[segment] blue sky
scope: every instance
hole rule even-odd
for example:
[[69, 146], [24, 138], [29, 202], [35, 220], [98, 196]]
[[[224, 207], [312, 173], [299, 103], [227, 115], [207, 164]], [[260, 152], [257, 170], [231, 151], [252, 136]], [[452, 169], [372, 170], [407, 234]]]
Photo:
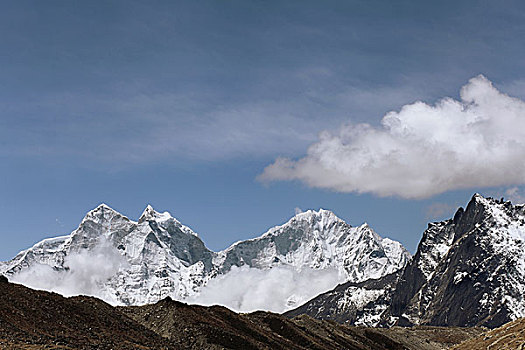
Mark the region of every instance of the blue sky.
[[3, 3], [0, 13], [0, 229], [0, 260], [5, 260], [42, 238], [70, 233], [88, 211], [103, 202], [136, 220], [147, 204], [169, 212], [199, 233], [209, 247], [218, 251], [237, 240], [253, 237], [290, 218], [296, 209], [327, 208], [354, 225], [367, 221], [379, 234], [397, 239], [413, 252], [428, 221], [449, 217], [458, 205], [465, 205], [474, 192], [497, 196], [520, 193], [522, 182], [514, 177], [498, 182], [472, 180], [472, 187], [451, 188], [416, 200], [398, 195], [382, 195], [369, 190], [343, 191], [310, 183], [297, 175], [293, 181], [257, 181], [257, 177], [279, 157], [301, 160], [322, 131], [339, 132], [344, 125], [366, 123], [377, 129], [385, 113], [416, 101], [432, 104], [447, 96], [458, 100], [460, 88], [481, 73], [501, 92], [525, 99], [525, 5], [518, 1], [463, 1], [457, 2], [393, 1], [109, 1], [105, 2], [19, 1]]

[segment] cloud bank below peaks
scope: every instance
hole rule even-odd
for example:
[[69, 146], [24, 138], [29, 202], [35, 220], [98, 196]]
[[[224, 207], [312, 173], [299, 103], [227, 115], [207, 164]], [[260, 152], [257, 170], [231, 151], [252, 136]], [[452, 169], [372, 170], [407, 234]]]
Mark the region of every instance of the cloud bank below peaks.
[[63, 295], [67, 297], [71, 296], [84, 295], [97, 297], [111, 304], [115, 305], [119, 304], [112, 294], [104, 290], [103, 286], [106, 281], [117, 273], [120, 269], [128, 266], [125, 258], [104, 239], [102, 239], [97, 243], [92, 250], [73, 252], [64, 258], [64, 269], [57, 269], [45, 264], [37, 264], [10, 277], [11, 282], [19, 283], [31, 288], [55, 292]]
[[417, 102], [403, 106], [399, 112], [390, 112], [383, 117], [380, 128], [368, 124], [344, 125], [335, 135], [324, 131], [317, 142], [310, 146], [305, 157], [297, 160], [279, 158], [272, 164], [266, 167], [258, 179], [264, 182], [280, 180], [299, 180], [311, 187], [323, 188], [343, 192], [370, 193], [380, 196], [394, 196], [413, 199], [425, 198], [451, 190], [525, 184], [525, 102], [498, 91], [486, 77], [480, 75], [473, 78], [460, 89], [460, 100], [445, 97], [433, 105]]
[[333, 288], [344, 281], [335, 269], [327, 269], [317, 270], [306, 268], [298, 271], [288, 266], [279, 266], [268, 269], [259, 269], [246, 266], [239, 267], [233, 266], [230, 271], [211, 280], [202, 289], [198, 295], [184, 301], [208, 306], [218, 304], [239, 312], [250, 312], [258, 310], [265, 310], [280, 313], [297, 307], [314, 297]]

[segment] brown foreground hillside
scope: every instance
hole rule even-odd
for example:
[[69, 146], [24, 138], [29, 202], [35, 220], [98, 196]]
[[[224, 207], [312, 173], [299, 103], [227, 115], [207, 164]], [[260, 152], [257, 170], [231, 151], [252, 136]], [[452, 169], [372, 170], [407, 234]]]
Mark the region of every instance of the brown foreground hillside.
[[83, 297], [65, 298], [55, 293], [33, 290], [23, 286], [6, 282], [5, 277], [0, 276], [0, 349], [168, 349], [171, 345], [169, 341], [115, 310], [112, 306], [98, 299], [90, 297]]
[[226, 308], [217, 306], [209, 307], [190, 305], [166, 299], [155, 304], [137, 307], [113, 307], [103, 301], [90, 297], [80, 297], [66, 298], [54, 293], [33, 290], [20, 285], [9, 283], [0, 275], [0, 349], [205, 349], [344, 349], [361, 350], [412, 349], [425, 350], [444, 349], [479, 335], [484, 330], [477, 328], [457, 328], [425, 327], [381, 329], [345, 326], [331, 321], [319, 321], [304, 315], [290, 320], [282, 315], [266, 312], [258, 312], [247, 314], [238, 314]]
[[511, 322], [510, 322], [498, 328], [486, 332], [478, 336], [453, 348], [459, 350], [517, 350], [525, 349], [525, 317]]

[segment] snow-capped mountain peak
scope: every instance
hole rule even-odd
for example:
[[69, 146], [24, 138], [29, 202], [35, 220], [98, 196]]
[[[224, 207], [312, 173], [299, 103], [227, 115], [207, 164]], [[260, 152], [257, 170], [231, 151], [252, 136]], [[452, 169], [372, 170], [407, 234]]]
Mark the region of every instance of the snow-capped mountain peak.
[[[369, 280], [359, 284], [347, 283], [310, 301], [289, 314], [307, 313], [312, 316], [371, 326], [381, 325], [388, 326], [397, 324], [402, 326], [417, 325], [452, 326], [481, 326], [495, 327], [520, 317], [525, 317], [525, 211], [525, 205], [512, 205], [511, 201], [498, 200], [475, 193], [465, 208], [459, 208], [451, 219], [429, 224], [423, 235], [415, 255], [403, 270], [376, 280]], [[388, 239], [382, 239], [383, 247], [388, 246]]]
[[108, 221], [115, 217], [124, 217], [124, 216], [106, 204], [102, 203], [87, 213], [82, 221], [82, 222], [89, 221], [97, 222]]
[[406, 264], [410, 256], [400, 243], [381, 238], [366, 224], [356, 227], [350, 226], [329, 210], [309, 210], [296, 215], [282, 225], [274, 227], [259, 237], [239, 242], [220, 252], [212, 252], [205, 246], [196, 233], [166, 212], [157, 212], [151, 205], [147, 206], [137, 221], [130, 220], [105, 204], [101, 204], [86, 215], [77, 229], [67, 236], [44, 240], [18, 255], [11, 261], [3, 265], [0, 272], [14, 276], [35, 266], [46, 265], [59, 272], [67, 273], [71, 267], [71, 257], [77, 254], [92, 254], [102, 242], [108, 243], [117, 260], [123, 258], [126, 263], [119, 266], [111, 278], [99, 282], [99, 296], [111, 302], [119, 304], [142, 304], [155, 301], [167, 296], [179, 299], [198, 294], [201, 288], [218, 275], [228, 273], [233, 266], [244, 266], [260, 269], [269, 269], [276, 266], [285, 266], [300, 272], [303, 268], [318, 269], [332, 269], [338, 271], [343, 281], [350, 280], [356, 282], [371, 278], [376, 278], [400, 269]]
[[291, 220], [301, 221], [302, 220], [323, 220], [327, 222], [339, 221], [343, 221], [343, 220], [337, 217], [332, 211], [321, 208], [320, 209], [316, 211], [311, 209], [300, 213], [297, 213]]
[[525, 302], [523, 298], [525, 291], [525, 207], [521, 205], [512, 205], [511, 201], [498, 200], [475, 193], [465, 209], [459, 208], [452, 219], [430, 224], [424, 233], [415, 256], [405, 269], [393, 293], [389, 308], [383, 316], [383, 324], [397, 323], [401, 325], [419, 324], [467, 326], [482, 325], [491, 327], [500, 325], [516, 318], [525, 317]]
[[350, 226], [337, 216], [331, 211], [323, 209], [319, 209], [318, 211], [312, 210], [308, 210], [297, 214], [283, 224], [272, 228], [262, 235], [260, 238], [270, 235], [278, 235], [287, 228], [292, 227], [310, 227], [323, 234], [330, 234], [334, 232], [331, 228], [335, 225], [342, 225], [342, 224]]
[[151, 205], [147, 205], [140, 217], [137, 224], [149, 223], [148, 224], [166, 229], [170, 227], [175, 227], [179, 229], [183, 233], [198, 237], [198, 234], [188, 227], [184, 225], [178, 220], [172, 216], [169, 212], [159, 212], [154, 209]]
[[164, 212], [162, 213], [155, 210], [152, 206], [148, 204], [146, 208], [145, 208], [138, 221], [140, 223], [144, 221], [152, 220], [157, 221], [166, 221], [170, 219], [174, 219], [169, 212]]
[[156, 212], [150, 204], [148, 204], [139, 218], [138, 223], [148, 220], [154, 220], [158, 213], [159, 212]]
[[392, 272], [404, 266], [410, 258], [410, 254], [398, 242], [389, 241], [383, 246], [382, 239], [366, 224], [356, 227], [351, 226], [338, 217], [331, 211], [321, 209], [318, 211], [310, 210], [296, 215], [284, 224], [272, 228], [260, 237], [236, 243], [217, 255], [216, 262], [227, 270], [234, 265], [238, 266], [246, 264], [252, 267], [263, 268], [269, 268], [276, 265], [289, 265], [298, 269], [305, 267], [316, 269], [335, 268], [345, 280], [351, 280], [357, 282], [369, 278], [376, 278]]

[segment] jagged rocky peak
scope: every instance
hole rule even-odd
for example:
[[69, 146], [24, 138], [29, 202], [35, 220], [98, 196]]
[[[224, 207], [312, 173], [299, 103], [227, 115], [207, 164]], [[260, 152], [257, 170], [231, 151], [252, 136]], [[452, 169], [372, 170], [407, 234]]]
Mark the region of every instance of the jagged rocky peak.
[[512, 206], [510, 202], [501, 200], [496, 200], [490, 197], [485, 198], [481, 194], [475, 193], [464, 210], [463, 207], [458, 208], [453, 218], [439, 222], [429, 223], [419, 244], [415, 260], [418, 261], [418, 266], [427, 279], [432, 275], [436, 266], [448, 252], [452, 245], [466, 233], [478, 227], [485, 220], [491, 220], [493, 212], [492, 208], [496, 208], [502, 206], [510, 209]]
[[145, 208], [138, 221], [140, 223], [151, 220], [158, 221], [165, 221], [170, 219], [174, 219], [169, 212], [165, 212], [161, 213], [156, 211], [152, 206], [148, 204], [146, 208]]
[[172, 216], [169, 212], [159, 212], [154, 209], [151, 205], [147, 205], [147, 206], [141, 215], [138, 221], [138, 224], [148, 223], [154, 230], [159, 227], [165, 230], [167, 234], [171, 234], [181, 232], [184, 234], [198, 237], [198, 234], [188, 227], [184, 225], [178, 220]]
[[525, 316], [525, 302], [522, 297], [525, 290], [525, 217], [523, 205], [512, 205], [511, 201], [498, 200], [475, 193], [465, 209], [459, 208], [453, 219], [431, 224], [424, 234], [412, 263], [407, 266], [393, 296], [390, 309], [387, 313], [401, 325], [420, 324], [469, 326], [474, 325], [497, 326], [512, 319]]
[[148, 220], [155, 219], [158, 213], [159, 212], [156, 212], [150, 204], [148, 204], [141, 215], [138, 222], [140, 223], [140, 222]]
[[[513, 205], [510, 201], [505, 201], [502, 197], [500, 200], [489, 197], [484, 197], [479, 194], [475, 194], [467, 206], [465, 210], [461, 208], [457, 211], [453, 219], [453, 224], [455, 228], [455, 233], [454, 242], [470, 232], [475, 231], [481, 234], [492, 233], [491, 237], [498, 239], [501, 235], [505, 236], [509, 235], [522, 237], [525, 230], [522, 226], [525, 224], [525, 206], [522, 204]], [[480, 230], [480, 226], [486, 228], [486, 230]]]
[[458, 239], [466, 232], [472, 229], [472, 226], [481, 221], [486, 213], [487, 209], [492, 206], [498, 204], [498, 202], [492, 198], [486, 198], [481, 195], [476, 193], [471, 199], [464, 210], [461, 206], [455, 214], [452, 220], [453, 225], [455, 226], [456, 236], [454, 241]]
[[94, 209], [88, 212], [76, 230], [71, 233], [68, 237], [67, 247], [76, 250], [91, 247], [103, 238], [112, 240], [121, 238], [131, 231], [137, 224], [125, 216], [105, 204], [100, 204]]
[[[104, 203], [102, 203], [92, 210], [87, 213], [83, 221], [90, 221], [98, 223], [108, 222], [122, 219], [122, 220], [134, 222], [119, 212]], [[160, 222], [165, 221], [172, 220], [178, 223], [180, 222], [172, 216], [169, 212], [159, 212], [155, 210], [152, 206], [148, 204], [144, 210], [139, 218], [138, 223], [141, 223], [145, 221], [155, 221]]]

